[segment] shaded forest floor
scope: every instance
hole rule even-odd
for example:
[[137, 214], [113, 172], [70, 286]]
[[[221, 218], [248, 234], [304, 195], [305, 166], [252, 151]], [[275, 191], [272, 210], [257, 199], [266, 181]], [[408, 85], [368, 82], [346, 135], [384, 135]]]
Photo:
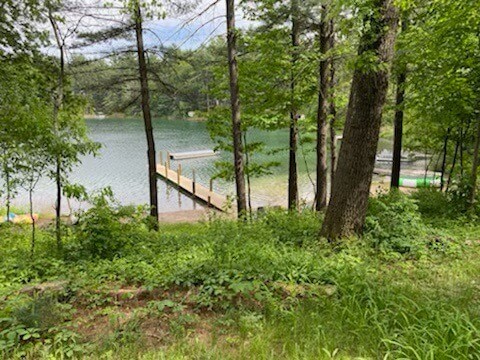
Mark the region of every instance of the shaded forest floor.
[[317, 237], [322, 219], [313, 213], [287, 214], [283, 212], [268, 212], [247, 223], [239, 223], [229, 220], [215, 220], [193, 224], [162, 224], [159, 233], [150, 232], [138, 213], [96, 205], [77, 226], [64, 229], [64, 248], [61, 254], [56, 251], [53, 229], [39, 229], [32, 258], [29, 227], [0, 225], [0, 353], [4, 358], [179, 359], [364, 359], [392, 358], [479, 359], [480, 353], [480, 224], [475, 216], [442, 215], [431, 205], [438, 195], [426, 194], [413, 199], [404, 195], [384, 196], [372, 201], [364, 237], [333, 245]]

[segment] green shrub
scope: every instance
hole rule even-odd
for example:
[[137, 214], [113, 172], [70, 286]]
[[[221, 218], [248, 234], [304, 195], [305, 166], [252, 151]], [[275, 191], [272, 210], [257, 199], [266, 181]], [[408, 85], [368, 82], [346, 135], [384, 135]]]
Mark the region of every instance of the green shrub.
[[413, 199], [405, 195], [398, 191], [393, 191], [370, 199], [365, 228], [365, 234], [374, 245], [378, 249], [387, 251], [391, 250], [402, 253], [411, 252], [418, 249], [421, 244], [420, 239], [424, 238], [427, 230], [420, 217], [416, 203]]
[[117, 256], [121, 256], [133, 245], [148, 235], [148, 231], [147, 227], [143, 221], [142, 213], [132, 206], [120, 206], [115, 204], [111, 192], [103, 192], [92, 200], [93, 206], [82, 215], [80, 222], [74, 229], [73, 234], [75, 238], [74, 246], [70, 250], [70, 257], [77, 250], [83, 258], [92, 258], [111, 259]]

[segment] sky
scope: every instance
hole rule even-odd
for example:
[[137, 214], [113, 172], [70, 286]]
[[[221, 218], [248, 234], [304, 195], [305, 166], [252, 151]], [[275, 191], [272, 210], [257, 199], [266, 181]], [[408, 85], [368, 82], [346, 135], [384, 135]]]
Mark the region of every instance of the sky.
[[[197, 0], [197, 6], [183, 13], [168, 8], [164, 19], [147, 20], [144, 24], [144, 39], [146, 48], [160, 46], [173, 46], [184, 49], [196, 49], [207, 43], [212, 38], [226, 33], [226, 24], [225, 17], [226, 7], [225, 0]], [[85, 31], [114, 25], [126, 15], [119, 14], [118, 10], [105, 9], [100, 6], [103, 0], [85, 0], [92, 8], [88, 10], [83, 9], [77, 13], [70, 14], [66, 24], [74, 24], [80, 19], [81, 25], [78, 30]], [[67, 42], [69, 49], [69, 54], [80, 53], [88, 57], [95, 57], [123, 47], [129, 42], [123, 41], [108, 42], [90, 47], [86, 49], [72, 50], [72, 40]], [[236, 13], [237, 27], [246, 28], [255, 24], [245, 19], [239, 8]], [[58, 51], [52, 40], [52, 45], [46, 48], [47, 52], [53, 55]], [[63, 25], [63, 34], [67, 33], [66, 25]], [[85, 11], [90, 15], [84, 16]]]

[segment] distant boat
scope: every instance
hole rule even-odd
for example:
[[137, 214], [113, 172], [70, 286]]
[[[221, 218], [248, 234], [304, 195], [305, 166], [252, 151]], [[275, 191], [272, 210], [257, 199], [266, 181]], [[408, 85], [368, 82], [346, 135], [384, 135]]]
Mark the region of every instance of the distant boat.
[[[392, 163], [393, 161], [393, 153], [390, 151], [385, 149], [380, 152], [380, 153], [376, 155], [376, 162], [385, 163]], [[410, 154], [402, 154], [401, 157], [401, 162], [405, 163], [409, 163], [414, 162], [416, 161], [415, 157]]]

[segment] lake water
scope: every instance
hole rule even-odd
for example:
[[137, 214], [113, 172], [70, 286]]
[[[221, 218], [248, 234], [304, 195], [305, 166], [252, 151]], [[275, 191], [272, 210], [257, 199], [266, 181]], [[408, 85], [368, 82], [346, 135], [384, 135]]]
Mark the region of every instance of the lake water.
[[[82, 163], [69, 176], [71, 182], [82, 184], [90, 191], [110, 186], [118, 200], [123, 204], [148, 204], [147, 151], [143, 121], [139, 119], [103, 119], [87, 121], [91, 139], [102, 144], [99, 156], [82, 158]], [[248, 141], [265, 141], [268, 150], [279, 150], [275, 154], [256, 156], [257, 161], [269, 160], [281, 162], [279, 166], [273, 170], [273, 174], [252, 180], [252, 197], [254, 206], [271, 205], [286, 205], [287, 185], [288, 131], [260, 131], [248, 133]], [[155, 119], [154, 124], [154, 132], [157, 151], [171, 152], [182, 151], [211, 149], [215, 146], [208, 134], [205, 123], [192, 121]], [[315, 156], [312, 144], [300, 147], [300, 154], [298, 158], [299, 172], [299, 185], [301, 197], [310, 201], [313, 196], [313, 186], [310, 180], [315, 178]], [[218, 156], [181, 161], [183, 174], [189, 177], [195, 168], [197, 181], [207, 186], [215, 171], [215, 162], [219, 160], [231, 161], [231, 154], [222, 153]], [[163, 212], [192, 209], [200, 206], [194, 204], [192, 200], [178, 192], [159, 178], [158, 183], [160, 205], [159, 210]], [[44, 179], [38, 185], [34, 195], [35, 211], [40, 212], [53, 212], [55, 197], [55, 187], [52, 181]], [[234, 195], [233, 183], [215, 179], [214, 186], [215, 190], [226, 195]], [[28, 203], [26, 193], [20, 193], [13, 204], [23, 207]], [[171, 167], [175, 169], [179, 162], [171, 161]]]

